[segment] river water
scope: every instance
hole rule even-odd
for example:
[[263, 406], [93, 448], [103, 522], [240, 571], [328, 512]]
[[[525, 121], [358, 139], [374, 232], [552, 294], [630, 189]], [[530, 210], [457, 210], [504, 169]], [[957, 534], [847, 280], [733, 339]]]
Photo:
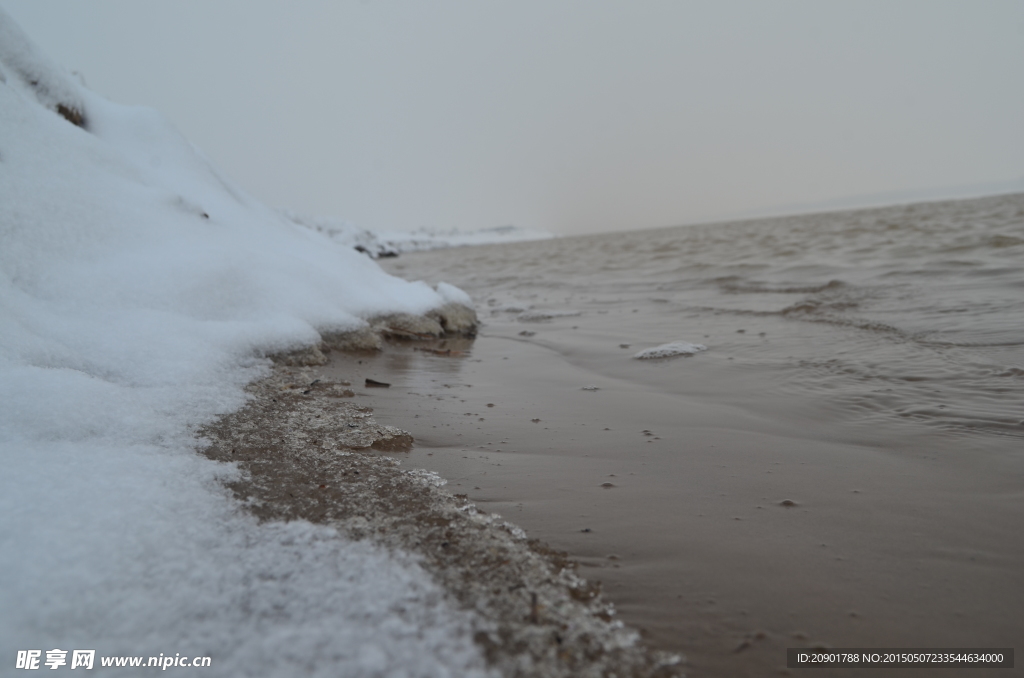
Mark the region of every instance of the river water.
[[[485, 326], [476, 342], [447, 344], [442, 355], [411, 344], [344, 365], [351, 375], [387, 378], [394, 387], [362, 393], [381, 421], [409, 429], [419, 442], [404, 463], [442, 472], [453, 488], [580, 560], [584, 577], [601, 580], [624, 620], [641, 628], [650, 643], [687, 654], [691, 675], [758, 676], [783, 672], [786, 647], [1009, 647], [1024, 636], [1024, 256], [1024, 194], [979, 199], [405, 254], [385, 265], [397, 276], [458, 285], [473, 296]], [[632, 357], [641, 350], [676, 340], [707, 346], [695, 354], [650, 361]]]

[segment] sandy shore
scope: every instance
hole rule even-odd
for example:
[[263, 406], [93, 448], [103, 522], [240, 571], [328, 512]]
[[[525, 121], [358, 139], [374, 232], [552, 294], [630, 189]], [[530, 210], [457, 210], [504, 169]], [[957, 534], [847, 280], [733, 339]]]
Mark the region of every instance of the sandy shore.
[[422, 563], [463, 607], [476, 611], [481, 622], [474, 636], [490, 663], [507, 676], [681, 676], [681, 656], [649, 650], [638, 640], [638, 633], [616, 620], [614, 607], [601, 595], [600, 586], [579, 577], [576, 564], [497, 515], [480, 510], [463, 494], [447, 491], [440, 476], [411, 468], [382, 452], [409, 449], [413, 438], [397, 428], [376, 423], [369, 408], [356, 404], [353, 389], [364, 391], [364, 383], [338, 377], [359, 360], [350, 355], [337, 362], [315, 367], [276, 366], [271, 377], [250, 386], [251, 404], [199, 433], [209, 444], [202, 452], [212, 459], [238, 464], [243, 477], [229, 485], [238, 499], [262, 521], [302, 520], [334, 526], [346, 535], [419, 554]]

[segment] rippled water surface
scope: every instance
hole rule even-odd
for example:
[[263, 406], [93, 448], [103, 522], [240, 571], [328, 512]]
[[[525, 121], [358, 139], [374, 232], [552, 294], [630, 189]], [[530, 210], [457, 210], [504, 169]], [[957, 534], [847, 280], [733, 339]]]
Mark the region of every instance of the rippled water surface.
[[[411, 430], [418, 445], [402, 462], [435, 470], [475, 501], [583, 562], [584, 576], [603, 581], [626, 621], [644, 629], [651, 643], [687, 654], [690, 676], [772, 676], [785, 666], [785, 648], [821, 644], [836, 647], [1005, 647], [1024, 637], [1024, 540], [1020, 535], [1024, 498], [1024, 194], [982, 199], [417, 253], [386, 264], [402, 277], [454, 283], [473, 295], [484, 325], [476, 341], [439, 354], [393, 345], [378, 357], [342, 366], [357, 378], [386, 376], [393, 388], [359, 396], [376, 408], [380, 420]], [[694, 355], [651, 360], [633, 359], [638, 352], [672, 342], [705, 345]], [[845, 669], [815, 675], [862, 675]]]
[[[492, 324], [544, 320], [544, 312], [612, 315], [607, 327], [631, 328], [621, 336], [637, 347], [678, 339], [702, 342], [720, 356], [727, 354], [736, 364], [718, 377], [733, 380], [752, 370], [770, 377], [772, 391], [809, 399], [838, 421], [869, 426], [895, 418], [962, 434], [1024, 437], [1024, 195], [627, 233], [464, 250], [441, 271], [486, 300], [484, 319]], [[572, 338], [561, 336], [549, 340], [571, 351]], [[666, 388], [678, 368], [665, 367]]]

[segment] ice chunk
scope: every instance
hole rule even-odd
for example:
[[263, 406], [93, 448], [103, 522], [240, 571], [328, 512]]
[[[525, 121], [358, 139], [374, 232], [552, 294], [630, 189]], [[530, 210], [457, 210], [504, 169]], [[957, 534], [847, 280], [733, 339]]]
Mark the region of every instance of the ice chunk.
[[708, 349], [703, 344], [694, 344], [683, 341], [676, 341], [643, 350], [635, 354], [632, 358], [641, 360], [650, 359], [668, 358], [683, 355], [691, 355]]

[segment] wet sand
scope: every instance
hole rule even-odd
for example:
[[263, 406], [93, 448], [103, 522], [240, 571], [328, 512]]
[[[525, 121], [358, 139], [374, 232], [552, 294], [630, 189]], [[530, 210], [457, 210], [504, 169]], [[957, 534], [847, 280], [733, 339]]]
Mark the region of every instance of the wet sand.
[[349, 387], [357, 360], [338, 359], [324, 366], [300, 366], [293, 363], [323, 358], [306, 351], [281, 357], [271, 376], [247, 387], [252, 399], [245, 407], [200, 430], [202, 452], [211, 459], [234, 464], [240, 473], [225, 482], [243, 507], [262, 521], [304, 520], [330, 526], [352, 539], [366, 539], [413, 555], [457, 605], [473, 612], [473, 638], [486, 660], [501, 676], [528, 678], [606, 677], [671, 678], [682, 676], [682, 657], [646, 648], [634, 630], [623, 625], [597, 585], [578, 576], [578, 565], [498, 516], [476, 506], [462, 493], [450, 493], [439, 476], [403, 465], [381, 451], [408, 449], [413, 440], [400, 429], [378, 423]]
[[[414, 343], [389, 345], [377, 356], [338, 356], [334, 363], [348, 374], [392, 383], [389, 389], [357, 389], [356, 401], [374, 407], [379, 421], [407, 429], [417, 441], [413, 451], [397, 454], [405, 465], [437, 471], [479, 506], [499, 514], [583, 563], [582, 575], [601, 581], [625, 621], [640, 628], [652, 646], [687, 654], [689, 676], [784, 676], [786, 647], [1012, 647], [1024, 634], [1024, 542], [1019, 535], [1023, 480], [1020, 456], [1004, 455], [1005, 440], [959, 438], [953, 444], [940, 432], [918, 428], [848, 429], [817, 420], [814, 403], [777, 398], [758, 409], [744, 405], [768, 389], [752, 372], [743, 388], [711, 378], [706, 366], [729, 358], [722, 351], [648, 364], [627, 358], [640, 344], [593, 364], [592, 344], [627, 334], [619, 318], [589, 314], [537, 323], [491, 323], [473, 343], [451, 343], [451, 354], [426, 350]], [[437, 267], [438, 258], [456, 253], [403, 256], [403, 275]], [[813, 675], [918, 675], [914, 670], [814, 669]], [[961, 675], [962, 669], [929, 669], [929, 675]], [[1011, 675], [1006, 671], [972, 669], [971, 675]], [[672, 388], [658, 387], [667, 371], [673, 373]]]

